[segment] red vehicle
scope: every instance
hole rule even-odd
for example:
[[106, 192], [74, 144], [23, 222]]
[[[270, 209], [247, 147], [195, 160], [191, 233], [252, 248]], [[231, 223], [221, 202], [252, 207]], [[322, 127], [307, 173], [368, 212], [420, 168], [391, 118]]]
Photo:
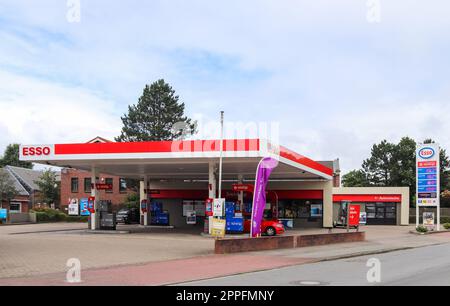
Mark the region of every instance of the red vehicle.
[[[285, 231], [284, 225], [274, 218], [273, 220], [263, 220], [261, 224], [261, 232], [266, 235], [268, 236], [272, 236], [279, 235], [283, 234]], [[247, 218], [244, 222], [244, 232], [246, 233], [250, 233], [251, 224], [251, 220]]]

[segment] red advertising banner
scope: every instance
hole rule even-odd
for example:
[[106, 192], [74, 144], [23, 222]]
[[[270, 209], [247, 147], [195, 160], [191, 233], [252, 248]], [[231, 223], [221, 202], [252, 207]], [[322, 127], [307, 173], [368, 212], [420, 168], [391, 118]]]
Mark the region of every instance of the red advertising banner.
[[360, 205], [354, 205], [350, 204], [349, 207], [349, 225], [352, 226], [359, 226], [360, 222]]
[[437, 162], [435, 161], [429, 161], [425, 162], [418, 162], [418, 167], [420, 168], [435, 167], [437, 166]]
[[240, 191], [253, 192], [254, 188], [254, 185], [248, 184], [233, 184], [232, 186], [232, 190], [235, 191]]
[[95, 189], [98, 190], [111, 190], [113, 189], [113, 185], [111, 184], [100, 183], [96, 183], [95, 185]]

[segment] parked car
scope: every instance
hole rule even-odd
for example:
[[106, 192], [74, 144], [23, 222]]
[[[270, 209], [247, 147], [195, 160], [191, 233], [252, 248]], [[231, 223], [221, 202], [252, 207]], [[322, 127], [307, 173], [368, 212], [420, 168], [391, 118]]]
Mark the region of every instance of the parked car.
[[[270, 220], [263, 220], [261, 224], [261, 232], [266, 235], [268, 236], [272, 236], [279, 235], [283, 234], [285, 231], [284, 225], [278, 220], [274, 219]], [[251, 223], [251, 221], [252, 220], [248, 219], [244, 221], [244, 232], [246, 233], [250, 233]]]
[[138, 208], [124, 208], [118, 211], [116, 219], [117, 223], [132, 224], [140, 223], [140, 212]]

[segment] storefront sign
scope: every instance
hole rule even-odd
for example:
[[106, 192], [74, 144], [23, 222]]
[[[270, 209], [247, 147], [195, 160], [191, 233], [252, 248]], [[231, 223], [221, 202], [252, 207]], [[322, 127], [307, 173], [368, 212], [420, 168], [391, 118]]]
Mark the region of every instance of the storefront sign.
[[218, 238], [222, 238], [225, 236], [226, 220], [217, 218], [212, 218], [213, 221], [212, 222], [211, 235]]
[[224, 215], [224, 211], [225, 199], [223, 198], [217, 198], [213, 200], [213, 216], [216, 217], [221, 217]]
[[435, 144], [423, 144], [418, 146], [417, 153], [417, 206], [433, 206], [435, 207], [439, 205], [440, 195], [440, 179], [439, 175], [440, 171], [440, 166], [439, 145]]
[[[95, 185], [95, 189], [98, 190], [111, 190], [113, 189], [113, 185], [112, 184], [100, 183], [96, 183]], [[94, 187], [94, 184], [92, 184], [93, 186], [91, 187]]]
[[349, 205], [349, 214], [348, 218], [349, 226], [359, 226], [360, 222], [360, 205], [350, 204]]
[[250, 184], [233, 184], [232, 186], [232, 190], [235, 191], [253, 192], [254, 188], [254, 186]]

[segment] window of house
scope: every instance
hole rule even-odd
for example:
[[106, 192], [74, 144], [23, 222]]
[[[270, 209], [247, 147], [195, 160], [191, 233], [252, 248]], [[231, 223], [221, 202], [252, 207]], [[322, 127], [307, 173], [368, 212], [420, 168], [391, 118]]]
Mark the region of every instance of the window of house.
[[92, 182], [91, 178], [84, 178], [84, 192], [87, 193], [91, 193], [92, 186]]
[[21, 203], [17, 202], [11, 202], [10, 205], [10, 213], [21, 213]]
[[71, 192], [73, 193], [77, 193], [78, 191], [78, 178], [71, 178]]
[[[113, 186], [113, 178], [106, 178], [105, 181], [105, 183], [110, 185]], [[106, 192], [107, 193], [112, 193], [113, 191], [112, 187], [111, 189], [107, 189]]]
[[119, 191], [122, 192], [126, 192], [127, 190], [127, 186], [126, 179], [122, 178], [120, 178], [119, 181]]

